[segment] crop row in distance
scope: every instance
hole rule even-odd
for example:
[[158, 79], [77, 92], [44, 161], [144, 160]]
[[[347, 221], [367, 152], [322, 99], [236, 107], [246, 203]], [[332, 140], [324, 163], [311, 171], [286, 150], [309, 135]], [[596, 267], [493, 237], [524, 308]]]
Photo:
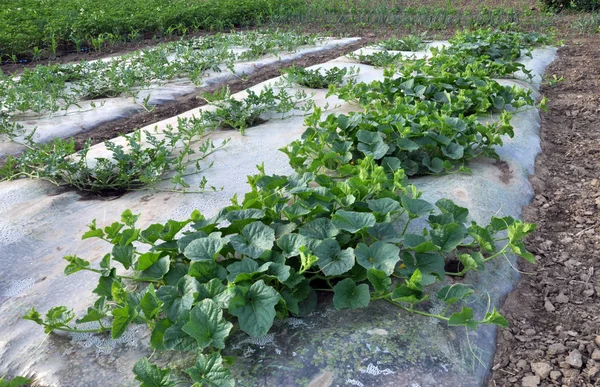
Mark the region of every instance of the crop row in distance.
[[179, 0], [105, 0], [101, 2], [90, 0], [62, 0], [48, 1], [26, 0], [4, 0], [0, 12], [0, 59], [17, 61], [38, 59], [50, 55], [55, 55], [59, 51], [80, 51], [85, 48], [98, 50], [105, 44], [139, 40], [148, 37], [162, 37], [176, 34], [183, 35], [200, 31], [226, 30], [236, 27], [244, 27], [262, 23], [281, 8], [292, 7], [301, 0], [205, 0], [201, 1]]

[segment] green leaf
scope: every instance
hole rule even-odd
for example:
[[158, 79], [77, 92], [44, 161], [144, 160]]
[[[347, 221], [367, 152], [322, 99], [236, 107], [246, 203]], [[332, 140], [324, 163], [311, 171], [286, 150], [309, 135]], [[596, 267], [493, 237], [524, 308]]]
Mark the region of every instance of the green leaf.
[[520, 242], [513, 242], [509, 243], [509, 246], [512, 252], [517, 255], [521, 257], [527, 261], [533, 264], [537, 262], [536, 261], [535, 257], [531, 252], [527, 251], [526, 247], [522, 241], [518, 241]]
[[87, 322], [98, 321], [106, 317], [108, 312], [108, 307], [105, 302], [106, 298], [101, 296], [94, 304], [92, 307], [88, 307], [86, 315], [80, 319], [75, 321], [79, 324]]
[[131, 323], [138, 315], [137, 309], [131, 304], [127, 304], [126, 306], [120, 308], [116, 308], [112, 310], [113, 320], [111, 334], [113, 340], [120, 337], [124, 334], [128, 327]]
[[5, 377], [0, 377], [0, 387], [19, 387], [29, 385], [33, 383], [33, 381], [27, 378], [21, 376], [17, 376], [10, 380], [6, 380]]
[[355, 309], [367, 307], [370, 302], [370, 294], [368, 284], [361, 284], [357, 286], [355, 282], [350, 278], [346, 278], [338, 283], [334, 287], [334, 296], [333, 300], [335, 308], [339, 310], [348, 308], [349, 309]]
[[304, 273], [305, 271], [309, 269], [318, 261], [318, 257], [315, 255], [311, 254], [307, 247], [304, 246], [300, 248], [300, 256], [301, 266], [299, 271], [297, 272], [300, 274]]
[[463, 158], [464, 156], [464, 147], [455, 142], [452, 142], [446, 146], [442, 146], [441, 149], [443, 154], [449, 158], [455, 160], [459, 160]]
[[318, 218], [301, 226], [299, 230], [300, 234], [307, 237], [319, 240], [323, 240], [337, 236], [339, 233], [339, 229], [335, 227], [335, 226], [331, 220], [327, 218]]
[[343, 274], [350, 270], [355, 264], [354, 250], [350, 248], [342, 251], [338, 242], [333, 239], [326, 239], [317, 246], [315, 250], [315, 254], [318, 258], [317, 262], [322, 272], [327, 276], [335, 276]]
[[199, 386], [216, 387], [235, 387], [235, 382], [229, 370], [223, 366], [221, 355], [218, 353], [214, 353], [209, 355], [200, 354], [194, 366], [186, 370], [186, 373], [191, 377], [193, 381], [199, 384]]
[[392, 282], [390, 276], [385, 273], [384, 271], [373, 268], [370, 268], [367, 272], [367, 277], [369, 281], [373, 286], [376, 292], [380, 294], [386, 294], [389, 292]]
[[454, 222], [462, 224], [466, 222], [469, 214], [468, 208], [461, 207], [455, 204], [452, 200], [448, 199], [440, 199], [435, 203], [438, 208], [445, 214], [452, 214]]
[[65, 275], [70, 275], [79, 271], [82, 270], [89, 268], [90, 264], [90, 262], [84, 260], [76, 256], [65, 256], [63, 259], [67, 260], [70, 263], [65, 267], [64, 272]]
[[271, 250], [275, 239], [275, 234], [273, 229], [260, 222], [253, 222], [244, 227], [240, 235], [236, 235], [230, 239], [231, 244], [238, 253], [254, 258], [259, 258], [266, 250]]
[[120, 281], [116, 276], [116, 268], [112, 268], [106, 276], [100, 276], [97, 287], [92, 291], [99, 296], [104, 296], [108, 300], [113, 300], [112, 293], [112, 286], [115, 281]]
[[189, 322], [182, 327], [181, 329], [196, 340], [200, 348], [204, 348], [211, 346], [221, 349], [225, 349], [225, 340], [228, 336], [233, 325], [223, 318], [223, 311], [218, 304], [210, 299], [204, 299], [191, 310]]
[[437, 251], [440, 249], [435, 244], [422, 235], [414, 234], [405, 234], [403, 239], [405, 248], [421, 253], [428, 252]]
[[467, 229], [469, 234], [479, 245], [483, 250], [487, 252], [491, 252], [495, 250], [495, 244], [494, 240], [487, 229], [480, 226], [474, 223]]
[[86, 232], [82, 235], [82, 240], [84, 240], [90, 238], [102, 238], [104, 237], [104, 233], [102, 229], [93, 229]]
[[172, 325], [170, 320], [167, 317], [158, 321], [155, 325], [152, 331], [150, 340], [151, 348], [159, 350], [165, 350], [167, 349], [164, 344], [164, 337], [167, 329]]
[[253, 275], [259, 272], [259, 266], [257, 262], [249, 258], [243, 258], [241, 261], [235, 262], [227, 266], [227, 271], [231, 274], [227, 275], [228, 282], [238, 282], [245, 281], [252, 278]]
[[276, 314], [275, 309], [275, 305], [280, 301], [280, 296], [278, 292], [271, 287], [266, 285], [263, 280], [259, 280], [246, 289], [239, 286], [235, 288], [235, 295], [231, 300], [229, 304], [229, 312], [238, 318], [239, 323], [242, 330], [252, 336], [257, 337], [265, 335], [271, 327]]
[[411, 216], [416, 217], [420, 217], [425, 216], [429, 214], [434, 210], [434, 206], [428, 202], [424, 200], [420, 199], [414, 199], [404, 195], [401, 199], [402, 206], [408, 211]]
[[443, 251], [448, 253], [453, 251], [458, 245], [462, 243], [466, 236], [466, 231], [464, 227], [456, 223], [450, 223], [433, 228], [430, 232], [432, 242], [437, 246]]
[[277, 246], [281, 248], [283, 254], [286, 257], [298, 256], [300, 253], [300, 247], [309, 245], [309, 239], [303, 235], [292, 233], [287, 233], [277, 240]]
[[180, 221], [168, 220], [163, 229], [160, 233], [160, 239], [164, 241], [172, 241], [177, 234], [190, 222], [190, 220]]
[[406, 138], [400, 138], [396, 139], [396, 144], [400, 149], [410, 151], [415, 151], [419, 149], [419, 145], [413, 141], [410, 140]]
[[185, 311], [179, 316], [181, 317], [164, 331], [162, 348], [169, 350], [192, 351], [196, 351], [198, 347], [197, 341], [182, 330], [183, 326], [190, 320], [190, 311]]
[[197, 279], [200, 283], [204, 283], [208, 282], [214, 278], [217, 278], [221, 280], [225, 279], [227, 275], [227, 271], [225, 268], [213, 261], [198, 261], [192, 263], [187, 274]]
[[492, 312], [490, 313], [486, 313], [483, 323], [488, 324], [492, 324], [497, 325], [504, 328], [507, 328], [509, 324], [507, 320], [499, 313], [495, 307], [494, 307]]
[[177, 287], [171, 286], [161, 286], [156, 293], [158, 299], [164, 303], [163, 310], [169, 319], [173, 321], [177, 321], [182, 313], [191, 309], [194, 299], [194, 294], [199, 292], [200, 285], [196, 279], [188, 275], [186, 275], [179, 280]]
[[483, 255], [479, 252], [473, 252], [469, 254], [462, 254], [458, 255], [458, 259], [463, 265], [465, 271], [474, 270], [480, 270], [485, 268], [484, 263], [484, 259]]
[[479, 323], [474, 319], [473, 309], [469, 308], [463, 307], [461, 312], [455, 313], [451, 315], [448, 321], [448, 326], [465, 326], [473, 330], [477, 329]]
[[164, 256], [155, 262], [147, 269], [139, 273], [138, 274], [137, 278], [142, 279], [161, 279], [164, 275], [168, 273], [170, 269], [170, 256]]
[[140, 302], [140, 307], [144, 315], [148, 319], [153, 319], [160, 310], [163, 304], [157, 297], [153, 285], [149, 284], [146, 291], [143, 296]]
[[363, 243], [359, 243], [354, 252], [356, 256], [357, 263], [366, 269], [375, 268], [384, 271], [387, 275], [391, 275], [397, 263], [400, 259], [400, 250], [396, 245], [378, 241], [369, 246]]
[[448, 304], [453, 304], [465, 298], [474, 293], [473, 289], [470, 287], [462, 284], [456, 283], [456, 284], [444, 286], [438, 291], [436, 297], [440, 300]]
[[432, 284], [438, 279], [443, 279], [445, 275], [445, 264], [444, 257], [437, 252], [427, 253], [415, 253], [414, 257], [410, 252], [406, 251], [402, 254], [402, 259], [405, 266], [404, 272], [412, 273], [416, 270], [419, 270], [423, 277], [422, 282], [426, 285]]
[[161, 370], [158, 366], [151, 364], [147, 358], [142, 358], [136, 362], [133, 368], [133, 373], [136, 375], [135, 379], [141, 382], [140, 387], [172, 387], [176, 386], [176, 383], [170, 379], [171, 373], [170, 369]]
[[201, 285], [197, 300], [210, 299], [218, 304], [220, 308], [225, 309], [228, 307], [230, 301], [233, 296], [228, 287], [223, 284], [220, 279], [214, 278], [208, 282]]
[[161, 253], [151, 252], [147, 252], [138, 257], [137, 267], [137, 271], [138, 270], [142, 271], [147, 269], [153, 265], [160, 257]]
[[393, 223], [378, 223], [368, 229], [367, 230], [368, 234], [378, 240], [382, 242], [397, 243], [401, 242], [401, 231], [397, 230]]
[[113, 259], [119, 262], [127, 269], [131, 267], [133, 263], [134, 253], [134, 246], [130, 244], [124, 246], [118, 245], [114, 245], [112, 251]]
[[338, 228], [347, 231], [351, 233], [356, 233], [361, 230], [365, 228], [375, 226], [376, 220], [372, 213], [354, 212], [349, 211], [339, 210], [332, 216], [333, 224]]
[[382, 198], [374, 200], [368, 200], [367, 202], [370, 210], [376, 213], [383, 215], [387, 215], [387, 214], [399, 212], [401, 209], [399, 202], [390, 198]]
[[204, 238], [199, 238], [192, 241], [188, 244], [184, 251], [184, 255], [192, 261], [211, 260], [215, 260], [225, 244], [222, 238], [208, 237], [202, 237]]
[[52, 307], [46, 314], [43, 324], [45, 325], [44, 333], [50, 333], [55, 329], [60, 327], [64, 327], [71, 321], [76, 317], [73, 311], [64, 306]]
[[258, 271], [264, 273], [263, 275], [269, 276], [269, 277], [277, 279], [279, 282], [284, 283], [290, 277], [290, 273], [291, 267], [281, 263], [273, 262], [267, 262], [259, 267]]

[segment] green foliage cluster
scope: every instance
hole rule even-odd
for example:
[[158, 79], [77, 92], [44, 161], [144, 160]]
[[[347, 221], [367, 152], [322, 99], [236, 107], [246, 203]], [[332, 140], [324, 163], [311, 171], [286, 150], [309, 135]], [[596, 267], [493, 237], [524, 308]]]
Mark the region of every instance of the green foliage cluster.
[[162, 37], [177, 34], [181, 35], [202, 30], [222, 30], [259, 24], [266, 21], [282, 7], [290, 7], [299, 1], [293, 0], [134, 0], [127, 1], [111, 0], [96, 1], [88, 0], [4, 0], [0, 12], [0, 23], [3, 27], [0, 31], [0, 59], [7, 60], [14, 56], [30, 59], [46, 54], [52, 55], [56, 53], [58, 47], [74, 48], [80, 51], [83, 46], [99, 50], [105, 42], [116, 43], [141, 39], [154, 36]]
[[[523, 238], [535, 231], [535, 226], [509, 217], [492, 217], [487, 227], [469, 221], [469, 211], [446, 199], [431, 203], [421, 198], [421, 193], [410, 184], [401, 165], [391, 168], [381, 164], [379, 155], [403, 144], [398, 136], [395, 144], [383, 142], [389, 122], [369, 122], [370, 110], [362, 114], [329, 118], [324, 122], [348, 131], [344, 141], [330, 141], [335, 158], [342, 148], [350, 155], [335, 177], [316, 168], [302, 169], [289, 176], [265, 174], [264, 166], [258, 166], [259, 173], [248, 177], [249, 190], [241, 200], [235, 195], [230, 204], [208, 219], [196, 210], [184, 221], [171, 220], [143, 228], [136, 226], [139, 216], [128, 210], [122, 214], [121, 220], [103, 228], [92, 222], [83, 237], [103, 240], [112, 247], [98, 265], [74, 255], [67, 256], [66, 276], [85, 270], [96, 273], [100, 279], [93, 293], [98, 297], [81, 319], [65, 306], [51, 308], [44, 316], [33, 308], [23, 317], [43, 326], [45, 331], [82, 332], [77, 323], [96, 323], [97, 328], [84, 331], [109, 332], [113, 338], [120, 338], [131, 324], [146, 324], [151, 331], [151, 347], [158, 350], [195, 351], [198, 355], [197, 361], [184, 372], [199, 386], [234, 386], [234, 381], [220, 353], [227, 345], [227, 338], [238, 330], [254, 337], [265, 336], [277, 319], [293, 316], [306, 316], [317, 307], [319, 292], [331, 292], [336, 309], [361, 309], [378, 300], [386, 301], [409, 313], [440, 319], [449, 325], [475, 329], [482, 324], [508, 325], [497, 310], [475, 311], [466, 305], [476, 294], [475, 289], [462, 283], [447, 280], [475, 270], [485, 270], [487, 262], [512, 253], [534, 263], [534, 256], [524, 248]], [[436, 125], [448, 126], [450, 132], [467, 132], [472, 119], [453, 110], [452, 105], [458, 104], [474, 113], [503, 108], [495, 98], [502, 96], [506, 104], [524, 104], [528, 95], [517, 95], [515, 90], [499, 88], [488, 80], [470, 79], [457, 75], [450, 87], [434, 81], [431, 91], [421, 83], [417, 74], [397, 82], [391, 78], [379, 84], [382, 97], [370, 103], [380, 109], [395, 109], [395, 98], [407, 105], [423, 103], [427, 115], [435, 108], [440, 116]], [[174, 370], [160, 368], [144, 358], [137, 362], [133, 371], [141, 385], [175, 386], [183, 383]], [[432, 298], [447, 305], [440, 313], [426, 312], [423, 307]], [[315, 133], [318, 116], [308, 117], [309, 133]], [[307, 134], [297, 145], [301, 148], [315, 142]], [[454, 156], [459, 149], [437, 145], [442, 151]], [[319, 156], [319, 163], [327, 164], [330, 153]], [[375, 125], [375, 130], [355, 129], [360, 126]], [[293, 166], [295, 154], [290, 151], [290, 161]], [[462, 89], [463, 82], [473, 82]]]
[[600, 10], [600, 0], [542, 0], [543, 4], [549, 9], [558, 12], [565, 10], [592, 11], [596, 11]]
[[[151, 85], [187, 76], [195, 85], [200, 85], [206, 72], [211, 71], [220, 72], [226, 68], [232, 72], [235, 60], [252, 60], [268, 53], [276, 54], [282, 51], [292, 51], [303, 45], [316, 43], [317, 37], [313, 35], [302, 35], [291, 32], [265, 31], [214, 35], [186, 41], [181, 41], [163, 44], [106, 61], [83, 62], [71, 64], [46, 66], [39, 65], [32, 69], [26, 69], [20, 77], [15, 78], [0, 71], [0, 132], [15, 136], [20, 129], [15, 120], [20, 113], [29, 112], [41, 114], [65, 110], [83, 100], [91, 100], [126, 95], [136, 98], [141, 90], [148, 89]], [[242, 47], [248, 49], [237, 55], [231, 50], [235, 47]]]
[[254, 126], [265, 121], [261, 116], [267, 113], [280, 113], [284, 119], [286, 113], [295, 110], [306, 112], [310, 111], [313, 107], [312, 101], [307, 93], [303, 91], [298, 91], [294, 94], [289, 94], [286, 89], [280, 89], [276, 92], [272, 87], [265, 87], [257, 95], [253, 90], [248, 90], [245, 98], [239, 100], [232, 97], [228, 88], [223, 88], [211, 94], [204, 95], [203, 99], [216, 108], [213, 110], [202, 110], [199, 120], [209, 127], [216, 128], [232, 128], [238, 130], [243, 134], [247, 128]]
[[423, 40], [423, 35], [419, 36], [413, 35], [408, 35], [401, 38], [392, 37], [391, 39], [384, 40], [379, 43], [379, 47], [385, 50], [406, 51], [419, 51], [425, 48], [425, 44]]
[[[469, 160], [482, 155], [497, 158], [494, 147], [502, 145], [502, 135], [514, 136], [509, 112], [535, 104], [529, 90], [501, 85], [490, 76], [509, 76], [509, 72], [524, 68], [508, 58], [516, 59], [509, 47], [516, 38], [499, 39], [497, 31], [482, 30], [469, 33], [459, 33], [452, 41], [452, 46], [445, 50], [433, 51], [432, 58], [419, 60], [403, 60], [394, 68], [385, 71], [384, 80], [370, 83], [349, 84], [329, 91], [342, 99], [358, 103], [364, 111], [342, 115], [331, 115], [321, 121], [321, 111], [316, 111], [307, 121], [308, 128], [300, 139], [282, 150], [290, 157], [290, 164], [298, 171], [343, 173], [346, 167], [367, 156], [372, 157], [389, 172], [402, 168], [409, 175], [438, 174], [457, 170], [464, 171]], [[499, 114], [499, 119], [484, 124], [478, 119], [490, 114]], [[528, 42], [533, 45], [540, 39], [531, 37]], [[490, 67], [490, 60], [499, 65]]]
[[309, 88], [320, 89], [327, 89], [331, 85], [336, 86], [340, 86], [343, 84], [345, 76], [352, 77], [358, 74], [358, 69], [350, 68], [341, 68], [335, 67], [324, 70], [320, 68], [314, 70], [310, 70], [303, 68], [293, 66], [281, 71], [287, 81], [301, 85]]

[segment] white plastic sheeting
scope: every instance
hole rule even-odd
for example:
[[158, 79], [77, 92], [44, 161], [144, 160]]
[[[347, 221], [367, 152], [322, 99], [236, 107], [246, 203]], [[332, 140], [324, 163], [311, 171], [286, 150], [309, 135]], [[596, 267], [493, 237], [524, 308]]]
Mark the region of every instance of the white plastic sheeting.
[[[186, 218], [192, 210], [199, 209], [205, 216], [211, 216], [228, 203], [232, 195], [247, 192], [246, 176], [255, 173], [255, 166], [264, 162], [267, 173], [282, 174], [291, 173], [286, 156], [277, 149], [300, 137], [304, 129], [302, 116], [295, 116], [284, 120], [275, 119], [247, 130], [245, 137], [234, 131], [217, 131], [210, 136], [216, 141], [231, 137], [230, 145], [210, 157], [215, 166], [205, 173], [209, 183], [224, 190], [202, 194], [184, 194], [144, 191], [132, 192], [112, 200], [82, 200], [75, 191], [52, 195], [53, 188], [43, 182], [22, 180], [0, 184], [0, 348], [0, 373], [35, 374], [43, 385], [96, 385], [108, 380], [115, 385], [133, 385], [131, 369], [138, 357], [149, 354], [148, 333], [144, 328], [134, 328], [127, 334], [139, 338], [111, 346], [104, 338], [97, 340], [51, 336], [46, 339], [41, 328], [19, 317], [33, 306], [43, 312], [55, 305], [68, 305], [81, 315], [93, 297], [92, 292], [98, 276], [82, 272], [65, 278], [63, 255], [76, 254], [97, 264], [110, 247], [104, 242], [79, 239], [93, 218], [101, 228], [118, 219], [125, 208], [141, 214], [139, 226], [174, 219]], [[376, 302], [364, 310], [336, 311], [326, 304], [310, 318], [278, 322], [268, 337], [251, 341], [244, 335], [232, 337], [233, 353], [239, 357], [233, 369], [240, 385], [268, 385], [289, 386], [312, 381], [317, 385], [398, 386], [479, 386], [487, 373], [494, 348], [495, 327], [486, 327], [467, 334], [463, 329], [448, 328], [445, 323], [403, 313], [395, 307]], [[535, 157], [539, 150], [539, 116], [534, 108], [514, 115], [515, 137], [498, 150], [504, 166], [488, 160], [476, 160], [470, 164], [473, 174], [420, 177], [412, 180], [424, 193], [425, 198], [432, 201], [445, 197], [469, 208], [472, 219], [484, 223], [494, 214], [518, 216], [534, 194], [526, 177], [532, 173]], [[466, 280], [481, 290], [486, 289], [493, 306], [509, 291], [517, 275], [507, 261], [500, 259], [492, 262], [488, 271], [468, 276]], [[382, 70], [354, 63], [345, 57], [316, 67], [360, 66], [359, 82], [383, 78]], [[555, 49], [534, 50], [534, 58], [524, 62], [540, 75], [555, 56]], [[333, 97], [325, 99], [326, 91], [314, 91], [317, 105], [340, 106], [328, 112], [347, 112], [356, 108]], [[488, 303], [488, 294], [480, 292], [475, 308], [481, 311]], [[177, 119], [171, 118], [145, 129], [164, 128]], [[93, 147], [93, 155], [106, 155], [106, 150], [102, 144]], [[199, 111], [195, 109], [182, 115], [188, 117]], [[193, 176], [192, 185], [200, 181], [200, 176]], [[266, 84], [253, 87], [257, 92]], [[112, 352], [105, 355], [107, 344]]]
[[[292, 52], [282, 52], [277, 55], [270, 54], [253, 61], [238, 62], [234, 63], [232, 72], [222, 65], [222, 72], [209, 71], [203, 79], [203, 83], [197, 86], [187, 79], [177, 79], [160, 84], [156, 84], [148, 89], [141, 90], [135, 98], [126, 96], [113, 98], [104, 98], [91, 101], [80, 101], [79, 106], [71, 106], [68, 110], [46, 115], [39, 115], [31, 113], [22, 115], [16, 122], [24, 126], [25, 135], [36, 129], [33, 141], [42, 143], [50, 141], [56, 137], [65, 138], [92, 129], [100, 124], [128, 116], [144, 109], [143, 104], [144, 99], [151, 95], [147, 102], [150, 106], [157, 105], [174, 100], [180, 96], [192, 93], [203, 87], [224, 84], [228, 81], [246, 75], [250, 75], [262, 68], [277, 63], [286, 63], [300, 58], [305, 55], [329, 50], [357, 42], [361, 38], [349, 38], [339, 39], [327, 38], [317, 42], [316, 46], [303, 46]], [[0, 155], [15, 153], [25, 148], [9, 141], [7, 138], [0, 136]], [[23, 135], [17, 138], [18, 142], [23, 142]]]

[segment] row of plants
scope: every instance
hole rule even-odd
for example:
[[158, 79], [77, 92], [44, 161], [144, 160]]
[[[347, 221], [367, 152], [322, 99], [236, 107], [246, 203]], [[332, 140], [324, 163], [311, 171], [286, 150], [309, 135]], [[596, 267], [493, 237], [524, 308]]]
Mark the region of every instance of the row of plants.
[[[246, 98], [238, 101], [230, 95], [229, 89], [225, 88], [203, 97], [215, 109], [201, 110], [198, 115], [190, 118], [179, 118], [176, 127], [169, 125], [160, 134], [155, 126], [154, 133], [137, 131], [123, 136], [126, 144], [122, 145], [107, 140], [103, 143], [108, 153], [106, 157], [88, 157], [91, 147], [89, 139], [77, 153], [74, 139], [65, 140], [58, 138], [47, 144], [37, 144], [32, 139], [34, 132], [25, 137], [26, 150], [18, 156], [8, 155], [0, 169], [0, 182], [24, 178], [39, 179], [51, 182], [57, 186], [66, 186], [77, 190], [102, 194], [121, 194], [127, 191], [146, 189], [166, 191], [195, 192], [218, 188], [209, 185], [205, 177], [200, 181], [198, 187], [191, 187], [185, 177], [202, 173], [214, 164], [205, 162], [208, 156], [226, 146], [229, 139], [216, 144], [205, 136], [215, 129], [236, 129], [243, 134], [246, 128], [265, 121], [261, 116], [267, 113], [272, 115], [281, 114], [281, 119], [290, 114], [302, 114], [313, 109], [311, 96], [301, 90], [291, 95], [285, 88], [276, 91], [271, 87], [265, 87], [258, 94], [250, 90]], [[172, 183], [171, 187], [165, 187], [164, 181]]]
[[135, 41], [150, 37], [167, 37], [173, 35], [184, 35], [201, 31], [226, 30], [260, 24], [266, 21], [281, 8], [288, 8], [299, 2], [295, 0], [206, 0], [200, 2], [191, 0], [133, 0], [125, 2], [114, 0], [107, 0], [100, 2], [89, 0], [4, 0], [0, 12], [0, 25], [4, 26], [0, 32], [0, 59], [4, 61], [33, 60], [56, 55], [58, 51], [66, 50], [79, 52], [83, 49], [97, 50], [106, 44], [118, 44], [129, 41]]
[[[133, 324], [144, 324], [151, 331], [150, 345], [153, 349], [193, 352], [198, 357], [186, 370], [161, 368], [143, 357], [134, 366], [133, 373], [142, 386], [192, 384], [199, 386], [234, 386], [234, 380], [226, 359], [228, 337], [242, 332], [256, 338], [267, 334], [277, 319], [308, 316], [328, 293], [336, 309], [361, 309], [373, 302], [389, 302], [405, 312], [438, 319], [452, 326], [475, 329], [482, 324], [508, 325], [495, 308], [482, 311], [466, 306], [481, 291], [459, 280], [470, 271], [485, 270], [488, 262], [515, 254], [532, 263], [534, 258], [522, 242], [536, 227], [510, 217], [492, 217], [485, 227], [469, 220], [469, 211], [444, 198], [433, 204], [421, 198], [421, 192], [412, 185], [401, 165], [382, 164], [380, 156], [406, 141], [420, 142], [393, 130], [391, 122], [376, 122], [384, 115], [372, 116], [378, 112], [406, 106], [416, 114], [423, 105], [427, 115], [447, 115], [420, 136], [425, 138], [440, 125], [447, 130], [443, 135], [450, 138], [468, 130], [472, 116], [531, 103], [530, 96], [509, 88], [502, 89], [489, 78], [470, 79], [468, 86], [461, 86], [468, 75], [462, 74], [446, 79], [432, 70], [419, 76], [440, 78], [432, 87], [442, 88], [444, 97], [420, 83], [418, 73], [408, 80], [402, 72], [395, 78], [390, 75], [367, 91], [361, 83], [341, 87], [340, 92], [360, 101], [361, 91], [381, 95], [375, 101], [361, 104], [364, 111], [347, 116], [330, 115], [322, 123], [318, 112], [306, 120], [308, 128], [302, 139], [292, 145], [303, 148], [315, 145], [314, 132], [330, 124], [345, 133], [343, 139], [323, 138], [332, 151], [297, 163], [295, 152], [287, 152], [296, 173], [288, 176], [266, 174], [264, 166], [258, 166], [258, 173], [248, 177], [249, 190], [241, 199], [234, 195], [230, 204], [209, 218], [195, 210], [188, 219], [138, 227], [139, 215], [125, 210], [120, 220], [102, 228], [93, 220], [82, 239], [101, 239], [112, 247], [98, 265], [75, 255], [66, 256], [66, 275], [88, 270], [100, 276], [94, 292], [96, 299], [81, 318], [64, 305], [52, 308], [43, 315], [33, 308], [23, 317], [43, 326], [45, 331], [94, 332], [118, 338]], [[470, 141], [482, 148], [491, 150], [490, 138], [475, 135]], [[447, 305], [439, 312], [427, 311], [433, 298]], [[459, 103], [471, 110], [468, 117], [451, 107]], [[507, 92], [505, 106], [494, 106], [494, 99]], [[341, 153], [345, 158], [341, 164], [328, 165], [330, 158], [337, 159]], [[83, 330], [78, 324], [95, 322], [96, 328]], [[431, 146], [444, 154], [442, 140]], [[391, 141], [387, 140], [391, 132], [399, 134]], [[407, 120], [399, 114], [397, 121]]]
[[[202, 84], [204, 77], [209, 70], [219, 72], [226, 68], [233, 73], [233, 66], [236, 61], [254, 60], [267, 54], [277, 54], [283, 51], [292, 51], [303, 45], [313, 45], [320, 39], [315, 35], [309, 35], [277, 31], [263, 31], [242, 33], [220, 34], [184, 41], [179, 41], [160, 45], [108, 60], [104, 60], [47, 66], [39, 65], [32, 69], [26, 69], [18, 78], [0, 72], [0, 133], [5, 133], [13, 137], [20, 133], [21, 125], [16, 122], [23, 113], [36, 114], [53, 113], [66, 110], [73, 106], [79, 106], [82, 101], [126, 95], [136, 99], [140, 91], [172, 79], [187, 78], [197, 85]], [[235, 53], [232, 48], [245, 48], [241, 53]], [[148, 97], [143, 104], [147, 105]]]

